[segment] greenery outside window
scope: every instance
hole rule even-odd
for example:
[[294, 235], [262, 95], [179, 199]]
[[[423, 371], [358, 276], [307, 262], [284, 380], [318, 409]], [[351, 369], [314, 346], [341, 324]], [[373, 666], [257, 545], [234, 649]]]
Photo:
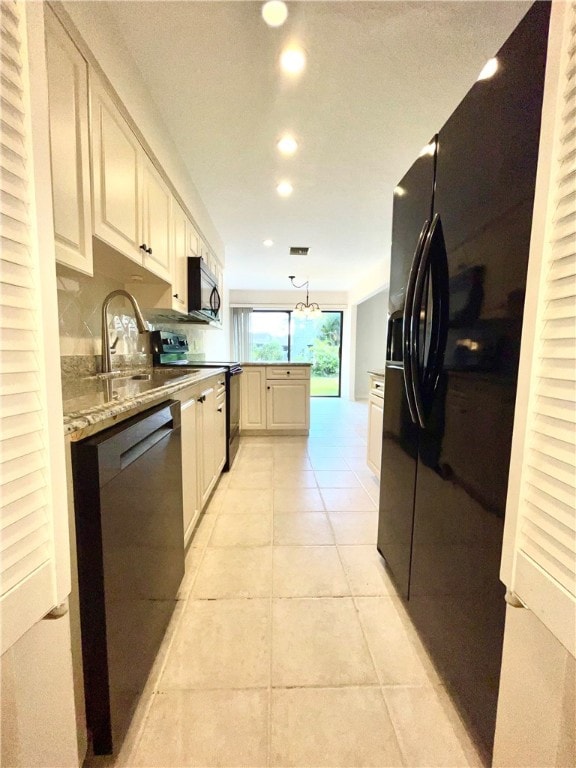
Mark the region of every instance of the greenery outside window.
[[301, 318], [290, 310], [254, 310], [250, 316], [250, 362], [304, 362], [311, 363], [311, 396], [340, 396], [342, 331], [342, 311], [325, 311], [317, 318]]

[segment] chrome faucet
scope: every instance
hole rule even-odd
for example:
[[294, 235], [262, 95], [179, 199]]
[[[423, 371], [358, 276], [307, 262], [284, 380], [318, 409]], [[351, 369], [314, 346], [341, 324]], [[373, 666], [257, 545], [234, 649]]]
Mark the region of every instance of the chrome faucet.
[[110, 302], [115, 297], [121, 295], [129, 300], [133, 308], [138, 331], [140, 333], [148, 332], [148, 326], [144, 320], [137, 302], [135, 298], [130, 293], [123, 289], [117, 289], [108, 294], [104, 300], [102, 306], [102, 372], [106, 373], [112, 371], [111, 350], [110, 338], [108, 332], [107, 313]]

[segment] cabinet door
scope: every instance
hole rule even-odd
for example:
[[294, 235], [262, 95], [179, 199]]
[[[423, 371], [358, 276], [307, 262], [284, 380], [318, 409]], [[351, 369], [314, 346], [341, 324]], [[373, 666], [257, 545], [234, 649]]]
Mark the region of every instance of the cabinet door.
[[198, 257], [201, 255], [200, 248], [200, 241], [198, 233], [196, 229], [193, 224], [189, 221], [187, 234], [189, 255], [191, 256]]
[[241, 399], [240, 426], [241, 430], [264, 430], [266, 427], [266, 369], [263, 367], [258, 367], [246, 366], [241, 377]]
[[380, 478], [382, 446], [383, 420], [383, 399], [376, 396], [370, 396], [368, 406], [368, 437], [367, 462], [370, 469]]
[[167, 186], [148, 158], [145, 156], [143, 164], [142, 239], [142, 243], [146, 245], [144, 252], [144, 266], [152, 272], [163, 279], [171, 282], [170, 265], [170, 229], [172, 196]]
[[187, 267], [188, 245], [187, 237], [189, 224], [186, 216], [179, 205], [175, 202], [173, 203], [172, 228], [173, 237], [171, 251], [172, 298], [172, 308], [178, 311], [187, 312]]
[[216, 399], [215, 426], [215, 471], [218, 476], [220, 474], [226, 462], [226, 398], [224, 394]]
[[215, 469], [216, 441], [215, 429], [216, 425], [215, 415], [216, 409], [216, 400], [215, 391], [212, 387], [202, 391], [199, 401], [199, 417], [201, 417], [201, 445], [198, 451], [201, 455], [200, 468], [200, 483], [201, 507], [203, 508], [210, 494], [216, 473]]
[[309, 430], [309, 381], [305, 380], [277, 381], [268, 379], [267, 386], [267, 426], [268, 430], [277, 429], [288, 429]]
[[183, 503], [184, 543], [187, 545], [200, 511], [200, 503], [198, 491], [197, 452], [197, 423], [196, 416], [198, 407], [195, 398], [190, 398], [181, 404], [181, 437], [182, 459]]
[[50, 10], [46, 8], [46, 45], [49, 100], [50, 141], [55, 245], [57, 261], [88, 275], [93, 275], [88, 116], [88, 74], [87, 63]]
[[103, 240], [133, 260], [142, 264], [143, 252], [140, 248], [140, 218], [139, 203], [140, 181], [140, 155], [142, 151], [138, 141], [119, 111], [96, 77], [90, 76], [93, 177], [94, 233]]

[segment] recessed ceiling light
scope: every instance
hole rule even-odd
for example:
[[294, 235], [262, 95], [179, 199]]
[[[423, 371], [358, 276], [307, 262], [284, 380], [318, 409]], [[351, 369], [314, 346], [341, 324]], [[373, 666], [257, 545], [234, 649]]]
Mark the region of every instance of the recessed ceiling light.
[[294, 154], [299, 146], [296, 141], [291, 135], [285, 135], [277, 142], [277, 146], [281, 154], [289, 156]]
[[280, 65], [282, 70], [288, 74], [295, 75], [302, 72], [306, 63], [306, 55], [302, 48], [292, 45], [283, 50], [280, 57]]
[[261, 13], [264, 20], [269, 27], [280, 27], [285, 21], [288, 14], [288, 10], [286, 4], [281, 0], [268, 0], [262, 7]]
[[479, 81], [489, 79], [495, 74], [498, 68], [498, 62], [497, 58], [490, 58], [486, 63], [482, 69], [477, 79]]
[[282, 197], [287, 197], [291, 195], [293, 191], [293, 188], [291, 183], [287, 181], [283, 181], [277, 185], [277, 190], [278, 194]]
[[274, 244], [273, 240], [269, 239], [267, 239], [263, 241], [263, 245], [266, 247], [270, 247], [274, 245]]

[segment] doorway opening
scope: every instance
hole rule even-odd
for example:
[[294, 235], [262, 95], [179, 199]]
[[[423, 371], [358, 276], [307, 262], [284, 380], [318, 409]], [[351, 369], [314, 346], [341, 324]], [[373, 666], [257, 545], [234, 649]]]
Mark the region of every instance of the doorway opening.
[[291, 310], [255, 310], [250, 314], [249, 329], [249, 358], [251, 362], [298, 362], [311, 363], [311, 397], [341, 397], [341, 372], [343, 311], [322, 311], [318, 318], [302, 318]]

